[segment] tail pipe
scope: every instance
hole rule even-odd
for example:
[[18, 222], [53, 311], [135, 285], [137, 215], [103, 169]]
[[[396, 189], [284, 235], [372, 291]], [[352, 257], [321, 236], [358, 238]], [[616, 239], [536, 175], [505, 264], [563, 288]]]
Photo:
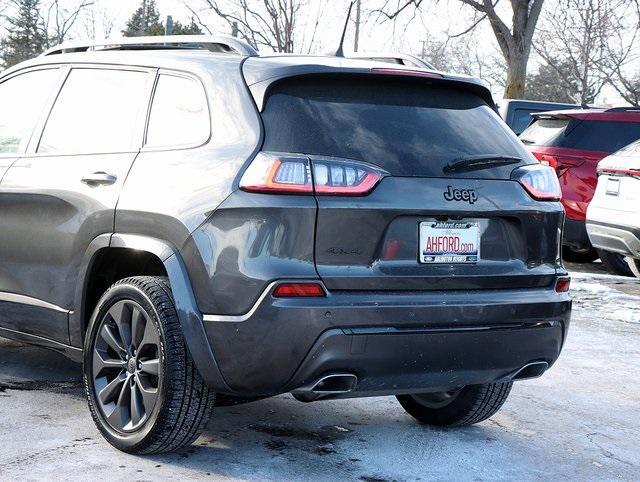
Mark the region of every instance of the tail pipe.
[[351, 373], [338, 373], [336, 374], [330, 374], [322, 377], [310, 384], [296, 389], [292, 393], [297, 400], [305, 402], [309, 402], [323, 398], [330, 398], [335, 396], [353, 391], [356, 387], [358, 382], [357, 376]]
[[522, 367], [511, 373], [502, 378], [500, 381], [512, 381], [530, 379], [537, 378], [541, 376], [549, 367], [549, 363], [545, 361], [534, 361], [526, 364]]

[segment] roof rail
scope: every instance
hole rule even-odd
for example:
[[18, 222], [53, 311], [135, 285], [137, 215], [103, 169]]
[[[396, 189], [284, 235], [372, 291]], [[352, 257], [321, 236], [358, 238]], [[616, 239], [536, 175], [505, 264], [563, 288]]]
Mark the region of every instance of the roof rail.
[[228, 53], [234, 52], [244, 56], [259, 56], [258, 52], [247, 43], [234, 37], [226, 35], [176, 35], [172, 36], [128, 37], [102, 40], [98, 41], [93, 40], [64, 43], [46, 51], [40, 56], [48, 56], [58, 54], [104, 50], [144, 50], [177, 48], [194, 49], [205, 49], [211, 52]]

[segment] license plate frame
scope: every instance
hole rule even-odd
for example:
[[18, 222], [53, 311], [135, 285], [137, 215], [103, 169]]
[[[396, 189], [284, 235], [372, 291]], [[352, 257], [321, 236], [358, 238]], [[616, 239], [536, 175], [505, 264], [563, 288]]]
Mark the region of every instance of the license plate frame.
[[480, 259], [480, 223], [476, 220], [464, 220], [460, 221], [424, 221], [419, 223], [418, 230], [418, 260], [420, 264], [477, 264]]

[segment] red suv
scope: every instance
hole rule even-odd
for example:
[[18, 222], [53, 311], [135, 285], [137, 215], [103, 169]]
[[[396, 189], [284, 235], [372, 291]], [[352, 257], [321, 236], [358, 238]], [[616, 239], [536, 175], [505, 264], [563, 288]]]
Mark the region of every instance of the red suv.
[[596, 166], [601, 159], [640, 138], [640, 109], [623, 108], [607, 109], [588, 109], [557, 111], [533, 114], [534, 122], [520, 135], [520, 139], [540, 162], [550, 165], [556, 170], [562, 188], [566, 219], [563, 242], [565, 259], [569, 261], [588, 262], [600, 257], [609, 271], [619, 274], [630, 274], [629, 268], [621, 256], [606, 252], [595, 252], [586, 233], [585, 220], [587, 207], [593, 196], [597, 182]]

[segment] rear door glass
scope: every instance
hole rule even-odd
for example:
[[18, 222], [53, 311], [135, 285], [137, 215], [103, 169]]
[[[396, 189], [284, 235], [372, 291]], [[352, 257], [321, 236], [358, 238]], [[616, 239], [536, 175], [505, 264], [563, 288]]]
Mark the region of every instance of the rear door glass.
[[39, 145], [38, 152], [54, 154], [128, 152], [137, 150], [140, 146], [142, 133], [143, 117], [148, 101], [149, 74], [147, 72], [104, 69], [90, 69], [78, 68], [71, 71], [55, 103], [48, 120]]
[[443, 176], [443, 169], [447, 164], [468, 156], [499, 155], [515, 156], [527, 159], [529, 154], [492, 108], [482, 99], [471, 92], [446, 86], [404, 80], [313, 78], [291, 80], [278, 84], [270, 91], [263, 114], [265, 133], [264, 149], [269, 151], [290, 152], [346, 158], [372, 163], [397, 176]]

